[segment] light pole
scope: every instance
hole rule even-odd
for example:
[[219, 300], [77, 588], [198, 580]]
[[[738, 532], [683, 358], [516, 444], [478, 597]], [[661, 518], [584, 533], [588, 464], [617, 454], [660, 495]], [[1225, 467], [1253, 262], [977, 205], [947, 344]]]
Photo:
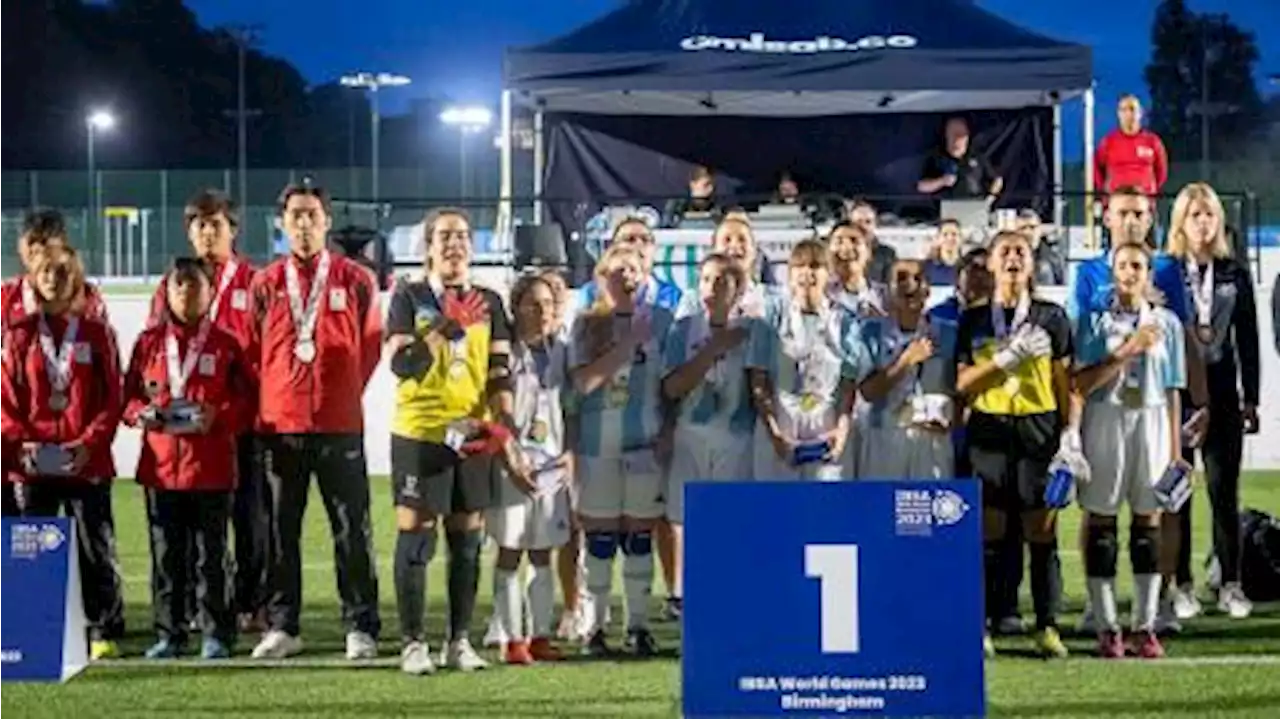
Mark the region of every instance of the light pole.
[[401, 87], [411, 83], [411, 79], [407, 76], [390, 73], [359, 72], [342, 76], [339, 82], [346, 87], [369, 89], [371, 112], [371, 199], [376, 201], [379, 196], [379, 158], [380, 122], [378, 99], [378, 91], [385, 87]]
[[251, 110], [246, 107], [246, 57], [248, 48], [258, 42], [263, 26], [259, 24], [235, 24], [227, 26], [227, 30], [235, 40], [237, 51], [237, 108], [224, 114], [235, 116], [237, 123], [237, 150], [238, 202], [242, 213], [247, 212], [247, 118], [261, 114], [260, 110]]
[[89, 225], [88, 230], [91, 241], [95, 234], [100, 220], [101, 210], [101, 184], [97, 177], [95, 147], [97, 133], [111, 130], [115, 125], [116, 119], [109, 111], [102, 109], [91, 110], [85, 118], [85, 122], [87, 141], [87, 166]]
[[442, 123], [459, 128], [460, 137], [460, 179], [459, 193], [461, 199], [466, 199], [468, 192], [466, 151], [467, 147], [467, 136], [476, 134], [488, 128], [492, 122], [492, 114], [490, 110], [484, 107], [474, 106], [456, 106], [446, 108], [440, 116]]

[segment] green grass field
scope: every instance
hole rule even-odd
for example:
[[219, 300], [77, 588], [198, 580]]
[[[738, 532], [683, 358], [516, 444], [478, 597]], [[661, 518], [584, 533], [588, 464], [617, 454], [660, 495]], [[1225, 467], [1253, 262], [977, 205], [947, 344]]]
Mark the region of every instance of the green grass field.
[[[146, 716], [429, 717], [566, 717], [675, 716], [679, 714], [680, 668], [675, 657], [643, 663], [574, 660], [530, 668], [496, 668], [473, 676], [444, 672], [433, 677], [413, 678], [402, 675], [391, 658], [398, 654], [389, 554], [394, 538], [388, 483], [383, 478], [374, 482], [384, 635], [381, 650], [387, 659], [367, 668], [350, 669], [341, 658], [342, 638], [326, 521], [318, 497], [311, 499], [305, 534], [303, 635], [308, 647], [301, 660], [275, 668], [246, 666], [243, 659], [210, 665], [191, 660], [157, 667], [137, 658], [96, 665], [66, 685], [5, 685], [0, 705], [12, 717]], [[1084, 657], [1092, 641], [1071, 640], [1078, 657], [1050, 664], [1019, 654], [1029, 647], [1029, 638], [1000, 639], [1001, 657], [988, 663], [988, 703], [992, 716], [1078, 717], [1108, 715], [1116, 717], [1280, 717], [1280, 605], [1260, 606], [1253, 619], [1234, 623], [1212, 615], [1193, 621], [1185, 635], [1168, 643], [1170, 658], [1163, 662], [1106, 662]], [[129, 633], [123, 649], [136, 658], [151, 642], [146, 527], [141, 494], [133, 483], [121, 480], [115, 494], [121, 558], [126, 579]], [[1083, 582], [1076, 544], [1077, 515], [1072, 511], [1063, 520], [1062, 543], [1069, 615], [1062, 624], [1069, 627], [1081, 605]], [[1280, 507], [1280, 473], [1247, 475], [1243, 492], [1245, 506], [1274, 510]], [[430, 625], [435, 647], [443, 630], [443, 561], [432, 563]], [[1197, 495], [1196, 560], [1208, 546], [1204, 492]], [[489, 612], [490, 580], [485, 573], [474, 636], [480, 637]], [[665, 649], [679, 646], [676, 626], [659, 623], [657, 633]], [[255, 637], [242, 639], [239, 654], [246, 655]]]

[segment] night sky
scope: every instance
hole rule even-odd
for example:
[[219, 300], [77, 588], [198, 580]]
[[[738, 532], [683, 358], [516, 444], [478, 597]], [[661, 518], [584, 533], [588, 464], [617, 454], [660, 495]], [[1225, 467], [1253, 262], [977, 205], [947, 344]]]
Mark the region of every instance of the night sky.
[[[501, 60], [504, 47], [534, 44], [556, 37], [618, 6], [621, 0], [380, 0], [368, 3], [334, 0], [187, 0], [204, 25], [249, 21], [264, 24], [262, 48], [288, 59], [313, 83], [323, 83], [352, 70], [387, 70], [412, 76], [415, 85], [386, 94], [390, 110], [416, 96], [430, 95], [495, 107], [501, 87]], [[979, 5], [1023, 26], [1057, 38], [1093, 45], [1098, 89], [1098, 136], [1114, 125], [1113, 102], [1121, 92], [1134, 90], [1146, 94], [1141, 72], [1150, 54], [1149, 33], [1157, 0], [980, 0]], [[1255, 32], [1262, 59], [1257, 68], [1261, 84], [1268, 74], [1280, 73], [1280, 21], [1276, 20], [1276, 0], [1190, 0], [1189, 7], [1196, 12], [1226, 12], [1239, 27]], [[1078, 132], [1067, 132], [1067, 155], [1079, 154]], [[1063, 121], [1078, 127], [1080, 111], [1068, 108]]]

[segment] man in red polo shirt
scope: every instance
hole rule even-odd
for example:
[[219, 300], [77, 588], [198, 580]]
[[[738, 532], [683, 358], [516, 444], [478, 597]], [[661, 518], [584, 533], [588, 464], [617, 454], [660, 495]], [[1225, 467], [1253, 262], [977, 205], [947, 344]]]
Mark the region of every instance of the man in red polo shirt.
[[1142, 126], [1142, 105], [1134, 94], [1126, 94], [1120, 98], [1117, 111], [1118, 127], [1103, 138], [1097, 147], [1094, 163], [1094, 180], [1096, 190], [1107, 194], [1123, 186], [1133, 186], [1154, 199], [1159, 193], [1168, 176], [1168, 160], [1164, 145], [1158, 135]]
[[375, 277], [365, 268], [325, 247], [331, 224], [330, 200], [324, 189], [305, 183], [284, 188], [278, 206], [291, 253], [259, 271], [250, 292], [256, 320], [254, 345], [259, 348], [259, 408], [257, 422], [265, 452], [273, 550], [269, 559], [267, 614], [270, 628], [253, 651], [254, 658], [286, 658], [302, 651], [299, 622], [302, 599], [300, 538], [311, 476], [315, 476], [332, 529], [337, 577], [346, 631], [346, 655], [350, 660], [374, 658], [380, 625], [377, 601], [378, 591], [371, 531], [369, 488], [363, 438], [362, 394], [380, 359], [381, 321]]

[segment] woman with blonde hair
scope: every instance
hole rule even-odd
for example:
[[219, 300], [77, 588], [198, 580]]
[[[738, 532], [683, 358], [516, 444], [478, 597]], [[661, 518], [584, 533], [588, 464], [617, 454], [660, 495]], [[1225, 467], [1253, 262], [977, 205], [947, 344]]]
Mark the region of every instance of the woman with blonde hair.
[[615, 556], [620, 549], [624, 555], [622, 572], [627, 611], [627, 649], [636, 656], [654, 656], [658, 648], [649, 629], [647, 606], [654, 576], [653, 529], [663, 512], [663, 475], [659, 460], [660, 420], [661, 344], [675, 312], [646, 300], [646, 259], [631, 243], [614, 243], [599, 261], [595, 273], [596, 297], [591, 307], [577, 319], [572, 328], [569, 351], [570, 378], [577, 395], [577, 436], [574, 446], [580, 490], [578, 511], [586, 536], [586, 584], [595, 611], [585, 652], [596, 657], [610, 654], [606, 632]]
[[[1204, 361], [1208, 387], [1210, 423], [1200, 454], [1204, 462], [1213, 520], [1213, 549], [1221, 574], [1218, 609], [1236, 619], [1248, 617], [1252, 608], [1240, 584], [1239, 483], [1244, 435], [1257, 433], [1260, 365], [1258, 329], [1253, 284], [1247, 268], [1233, 256], [1227, 234], [1223, 204], [1212, 187], [1205, 183], [1192, 183], [1183, 188], [1175, 200], [1166, 252], [1184, 264], [1192, 303], [1194, 330], [1188, 352], [1199, 351]], [[1186, 503], [1180, 514], [1184, 541], [1179, 553], [1177, 578], [1180, 589], [1172, 594], [1174, 612], [1182, 619], [1194, 615], [1197, 608], [1191, 589], [1189, 540], [1190, 536], [1191, 502]], [[1194, 449], [1186, 449], [1186, 459], [1194, 464]]]

